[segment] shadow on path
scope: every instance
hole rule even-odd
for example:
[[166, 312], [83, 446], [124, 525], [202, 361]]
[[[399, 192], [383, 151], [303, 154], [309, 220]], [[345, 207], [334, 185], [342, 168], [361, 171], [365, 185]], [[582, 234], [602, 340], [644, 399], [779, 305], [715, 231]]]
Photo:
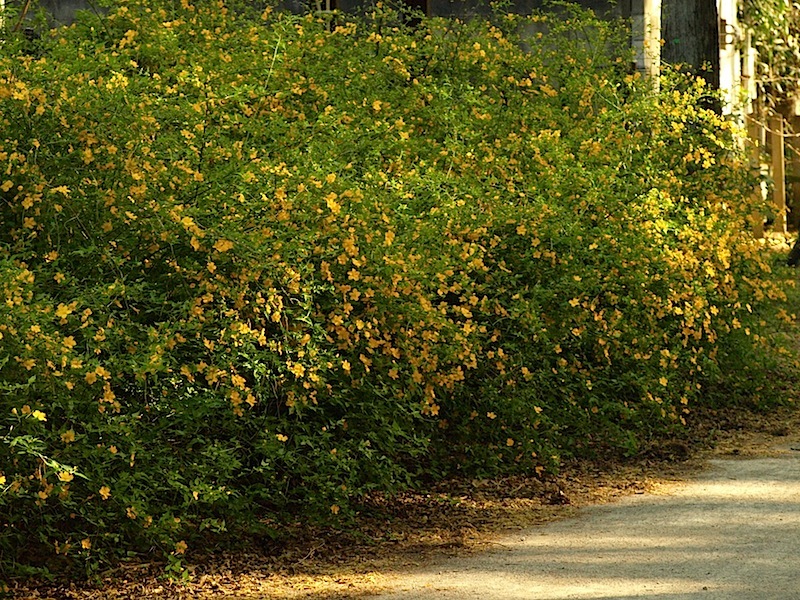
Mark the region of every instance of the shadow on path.
[[715, 460], [708, 471], [692, 481], [672, 486], [663, 494], [628, 497], [614, 504], [583, 509], [576, 518], [547, 525], [501, 539], [497, 550], [465, 558], [442, 560], [413, 572], [398, 574], [375, 600], [443, 599], [524, 600], [560, 600], [564, 599], [623, 600], [642, 598], [657, 600], [800, 600], [800, 453], [785, 448], [779, 457], [744, 460]]

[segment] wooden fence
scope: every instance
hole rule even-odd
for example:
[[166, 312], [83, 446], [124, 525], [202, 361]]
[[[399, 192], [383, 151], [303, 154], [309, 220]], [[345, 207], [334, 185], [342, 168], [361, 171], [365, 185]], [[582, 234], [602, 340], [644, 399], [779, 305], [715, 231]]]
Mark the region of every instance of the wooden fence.
[[[771, 217], [772, 222], [770, 230], [782, 234], [800, 229], [800, 118], [793, 107], [785, 107], [780, 111], [774, 111], [766, 117], [761, 117], [754, 113], [745, 115], [748, 139], [754, 166], [769, 174], [773, 184], [770, 195], [771, 215], [754, 215], [754, 224], [758, 237], [763, 236], [763, 221], [765, 217]], [[753, 193], [761, 194], [763, 190], [758, 190]]]

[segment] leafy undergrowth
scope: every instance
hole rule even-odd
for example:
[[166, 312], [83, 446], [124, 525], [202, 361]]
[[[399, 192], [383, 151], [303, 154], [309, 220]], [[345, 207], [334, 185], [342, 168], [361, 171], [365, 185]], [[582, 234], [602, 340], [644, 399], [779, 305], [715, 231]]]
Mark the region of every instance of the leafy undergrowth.
[[367, 514], [416, 504], [436, 506], [438, 483], [524, 477], [532, 493], [564, 476], [570, 461], [644, 456], [662, 439], [681, 436], [694, 411], [753, 403], [767, 409], [787, 399], [773, 384], [777, 372], [796, 368], [775, 343], [774, 324], [793, 321], [787, 298], [792, 281], [748, 227], [758, 211], [749, 159], [737, 143], [735, 123], [706, 108], [715, 104], [703, 82], [665, 75], [659, 89], [631, 73], [626, 29], [571, 8], [554, 15], [494, 15], [489, 21], [425, 20], [414, 26], [385, 5], [360, 18], [300, 16], [228, 3], [124, 0], [105, 16], [86, 15], [72, 28], [46, 32], [37, 44], [9, 34], [0, 51], [0, 575], [44, 577], [57, 572], [92, 578], [132, 562], [152, 564], [180, 582], [205, 549], [252, 538], [273, 554], [299, 533], [296, 522], [360, 532]]
[[286, 537], [279, 544], [254, 538], [246, 541], [241, 548], [200, 556], [188, 566], [189, 576], [182, 582], [164, 581], [163, 564], [131, 561], [103, 573], [94, 583], [54, 582], [39, 581], [34, 585], [16, 585], [9, 594], [16, 598], [90, 599], [187, 598], [357, 598], [378, 590], [388, 574], [446, 556], [470, 554], [495, 547], [498, 535], [572, 516], [581, 506], [608, 502], [625, 495], [651, 492], [699, 472], [708, 457], [764, 456], [774, 445], [799, 440], [800, 410], [792, 405], [768, 412], [737, 409], [710, 410], [696, 415], [684, 439], [662, 442], [634, 461], [575, 461], [565, 465], [561, 476], [544, 478], [518, 476], [479, 480], [449, 480], [427, 490], [388, 498], [376, 496], [362, 506], [358, 527], [343, 529], [311, 527], [298, 524], [286, 530]]

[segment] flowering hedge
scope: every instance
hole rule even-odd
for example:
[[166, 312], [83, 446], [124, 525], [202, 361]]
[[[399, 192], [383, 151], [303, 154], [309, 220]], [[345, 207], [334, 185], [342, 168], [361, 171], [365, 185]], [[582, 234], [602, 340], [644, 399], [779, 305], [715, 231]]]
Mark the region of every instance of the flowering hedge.
[[7, 571], [23, 563], [80, 565], [90, 570], [131, 553], [156, 551], [176, 564], [194, 542], [215, 531], [269, 531], [288, 519], [339, 520], [352, 517], [359, 498], [373, 491], [396, 491], [431, 477], [553, 471], [561, 457], [636, 450], [643, 440], [681, 426], [693, 404], [721, 401], [747, 372], [740, 360], [764, 341], [758, 311], [785, 296], [745, 226], [753, 208], [746, 168], [727, 121], [699, 106], [701, 83], [665, 79], [658, 95], [627, 68], [624, 30], [584, 14], [495, 17], [492, 22], [429, 20], [412, 29], [382, 6], [361, 20], [228, 10], [223, 2], [180, 3], [125, 0], [103, 19], [92, 15], [44, 37], [34, 50], [11, 36], [0, 49], [0, 403], [1, 432], [0, 560]]

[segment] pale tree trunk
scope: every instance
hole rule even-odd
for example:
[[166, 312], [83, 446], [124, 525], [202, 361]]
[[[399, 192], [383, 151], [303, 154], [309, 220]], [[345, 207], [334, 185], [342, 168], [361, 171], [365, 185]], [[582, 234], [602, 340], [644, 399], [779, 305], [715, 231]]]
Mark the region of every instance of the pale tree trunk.
[[720, 78], [719, 27], [716, 0], [662, 0], [662, 35], [664, 42], [661, 54], [662, 61], [669, 64], [683, 64], [689, 67], [692, 72], [705, 78], [711, 87], [718, 89]]

